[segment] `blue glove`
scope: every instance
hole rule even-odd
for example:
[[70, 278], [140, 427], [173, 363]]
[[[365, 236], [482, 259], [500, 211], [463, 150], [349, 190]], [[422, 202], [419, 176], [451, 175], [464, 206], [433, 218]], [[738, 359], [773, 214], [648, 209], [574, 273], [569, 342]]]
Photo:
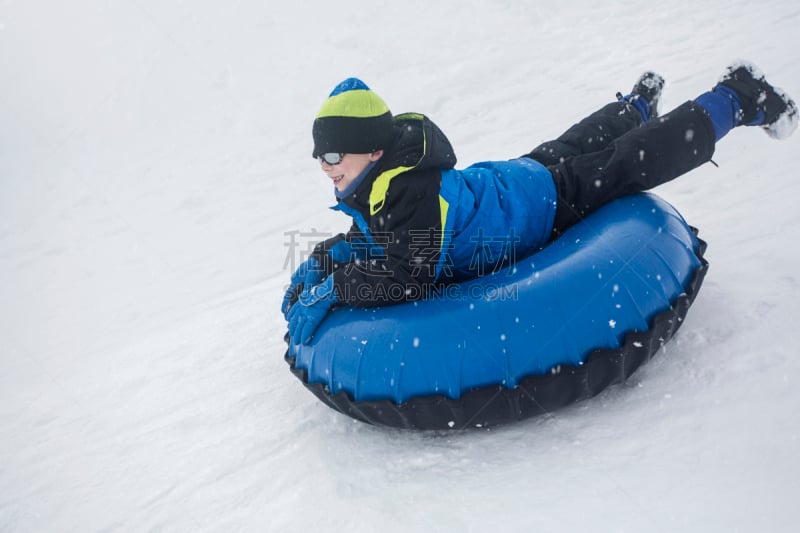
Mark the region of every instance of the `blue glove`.
[[289, 335], [293, 344], [308, 343], [319, 325], [325, 317], [333, 305], [339, 301], [333, 286], [333, 275], [326, 278], [322, 283], [314, 286], [306, 286], [298, 299], [299, 305], [292, 306], [288, 313], [289, 329]]
[[315, 257], [311, 257], [300, 265], [296, 270], [291, 277], [290, 284], [284, 296], [281, 309], [284, 316], [288, 321], [288, 312], [297, 300], [304, 287], [310, 287], [319, 284], [325, 274], [319, 262]]

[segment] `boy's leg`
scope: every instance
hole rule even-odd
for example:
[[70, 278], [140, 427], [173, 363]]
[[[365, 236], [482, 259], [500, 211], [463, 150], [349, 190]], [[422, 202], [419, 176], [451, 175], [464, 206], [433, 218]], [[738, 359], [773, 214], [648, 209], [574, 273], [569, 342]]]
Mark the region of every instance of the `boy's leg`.
[[550, 166], [558, 194], [558, 202], [553, 232], [555, 238], [566, 229], [597, 208], [619, 197], [653, 188], [683, 174], [709, 160], [713, 154], [715, 145], [714, 127], [706, 111], [699, 104], [688, 102], [660, 118], [628, 132], [599, 152], [580, 155]]
[[529, 153], [521, 156], [533, 159], [546, 166], [556, 165], [579, 155], [600, 151], [607, 147], [613, 140], [638, 127], [642, 124], [642, 118], [639, 112], [630, 105], [623, 102], [614, 102], [608, 104], [571, 127], [556, 139], [540, 144]]
[[749, 63], [735, 63], [729, 67], [716, 86], [693, 101], [686, 103], [663, 117], [628, 132], [600, 152], [580, 155], [549, 166], [559, 195], [553, 232], [554, 237], [595, 209], [621, 196], [650, 189], [673, 179], [709, 160], [713, 155], [715, 143], [734, 127], [742, 125], [762, 127], [770, 136], [781, 139], [789, 137], [797, 128], [800, 116], [796, 103], [783, 91], [771, 85], [757, 67]]
[[663, 77], [649, 70], [638, 79], [630, 94], [623, 96], [618, 92], [617, 96], [619, 101], [608, 104], [571, 127], [557, 139], [543, 143], [528, 153], [522, 156], [536, 160], [546, 166], [556, 165], [576, 156], [603, 150], [614, 140], [658, 115], [658, 105], [664, 84]]

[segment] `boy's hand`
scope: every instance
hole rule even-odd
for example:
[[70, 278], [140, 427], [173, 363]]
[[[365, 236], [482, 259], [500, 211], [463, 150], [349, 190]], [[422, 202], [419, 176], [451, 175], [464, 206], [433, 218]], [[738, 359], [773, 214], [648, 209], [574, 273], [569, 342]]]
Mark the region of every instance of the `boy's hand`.
[[339, 301], [333, 286], [333, 276], [330, 276], [320, 284], [312, 286], [307, 285], [298, 298], [299, 305], [293, 305], [288, 312], [289, 330], [289, 335], [293, 344], [308, 344], [317, 328], [329, 311], [332, 306]]
[[320, 283], [325, 273], [316, 257], [311, 257], [300, 265], [296, 270], [291, 277], [290, 284], [284, 296], [281, 309], [284, 316], [288, 321], [288, 313], [294, 304], [298, 299], [304, 287], [311, 287]]

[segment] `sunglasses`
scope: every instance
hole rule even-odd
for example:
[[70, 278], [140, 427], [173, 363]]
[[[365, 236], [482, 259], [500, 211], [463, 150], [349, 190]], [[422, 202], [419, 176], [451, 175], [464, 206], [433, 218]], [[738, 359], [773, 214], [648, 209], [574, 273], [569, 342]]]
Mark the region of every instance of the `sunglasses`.
[[317, 157], [318, 161], [319, 159], [320, 164], [325, 163], [329, 165], [337, 165], [341, 163], [345, 154], [343, 153], [324, 153]]

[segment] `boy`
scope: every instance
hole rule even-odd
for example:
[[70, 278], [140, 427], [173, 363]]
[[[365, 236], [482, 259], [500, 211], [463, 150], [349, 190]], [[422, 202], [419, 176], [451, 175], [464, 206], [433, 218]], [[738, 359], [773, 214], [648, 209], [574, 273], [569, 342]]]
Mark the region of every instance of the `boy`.
[[314, 154], [334, 186], [338, 209], [354, 219], [350, 232], [322, 241], [293, 275], [282, 305], [292, 343], [307, 343], [331, 307], [339, 303], [365, 307], [386, 305], [419, 299], [442, 285], [483, 275], [532, 254], [595, 209], [619, 197], [649, 189], [673, 179], [712, 159], [715, 143], [736, 125], [759, 125], [772, 137], [787, 138], [798, 125], [798, 107], [784, 92], [770, 85], [755, 65], [741, 62], [730, 65], [714, 89], [660, 117], [657, 108], [665, 80], [651, 71], [642, 75], [631, 91], [568, 129], [557, 139], [538, 146], [529, 153], [512, 160], [477, 163], [462, 170], [455, 170], [456, 156], [444, 133], [427, 117], [415, 113], [393, 116], [385, 102], [359, 79], [351, 78], [340, 83], [325, 101], [313, 124]]

